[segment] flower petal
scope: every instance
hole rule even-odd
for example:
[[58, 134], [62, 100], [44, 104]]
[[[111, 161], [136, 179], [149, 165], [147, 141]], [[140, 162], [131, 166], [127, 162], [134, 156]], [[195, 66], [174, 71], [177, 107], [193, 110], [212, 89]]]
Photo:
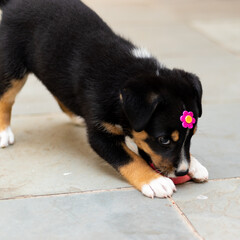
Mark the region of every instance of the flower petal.
[[184, 116], [188, 115], [188, 111], [184, 111], [183, 113], [183, 117]]
[[193, 128], [193, 124], [191, 123], [189, 123], [188, 126], [189, 129], [192, 129]]
[[193, 112], [190, 111], [188, 114], [192, 117], [193, 117]]
[[196, 120], [195, 118], [192, 118], [192, 124], [195, 124]]
[[184, 116], [181, 116], [180, 119], [180, 121], [184, 122]]
[[182, 125], [185, 129], [186, 128], [188, 127], [188, 124], [185, 122], [183, 122]]

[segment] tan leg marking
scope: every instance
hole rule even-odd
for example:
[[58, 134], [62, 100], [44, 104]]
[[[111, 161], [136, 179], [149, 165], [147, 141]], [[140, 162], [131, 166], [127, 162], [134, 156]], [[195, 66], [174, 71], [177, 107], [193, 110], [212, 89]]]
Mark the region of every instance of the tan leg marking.
[[138, 189], [139, 190], [141, 190], [142, 186], [149, 183], [153, 180], [158, 178], [162, 176], [161, 175], [155, 172], [146, 162], [146, 161], [139, 156], [133, 152], [124, 144], [122, 144], [124, 149], [128, 154], [131, 158], [133, 160], [129, 163], [119, 168], [119, 171], [124, 178], [128, 180], [128, 182]]
[[10, 125], [11, 117], [12, 104], [7, 104], [3, 101], [0, 101], [0, 132], [7, 128]]
[[27, 79], [27, 74], [23, 79], [19, 80], [12, 80], [11, 83], [11, 87], [1, 96], [0, 101], [0, 131], [2, 131], [8, 127], [9, 126], [10, 126], [11, 117], [11, 113], [12, 107], [14, 103], [16, 95], [17, 95], [22, 88], [25, 83]]
[[119, 96], [121, 102], [123, 102], [123, 98], [121, 93]]
[[71, 118], [75, 117], [76, 115], [67, 108], [58, 98], [54, 96], [59, 105], [59, 106], [64, 113], [65, 113]]
[[179, 133], [176, 129], [171, 135], [172, 138], [174, 142], [177, 142], [179, 139]]
[[122, 129], [120, 125], [114, 125], [106, 122], [102, 124], [102, 125], [106, 131], [114, 135], [122, 135], [124, 134]]
[[78, 116], [68, 109], [58, 98], [54, 96], [54, 97], [58, 103], [59, 105], [59, 106], [63, 112], [67, 115], [68, 115], [71, 120], [75, 125], [82, 126], [82, 127], [85, 126], [85, 122], [83, 118], [79, 116]]

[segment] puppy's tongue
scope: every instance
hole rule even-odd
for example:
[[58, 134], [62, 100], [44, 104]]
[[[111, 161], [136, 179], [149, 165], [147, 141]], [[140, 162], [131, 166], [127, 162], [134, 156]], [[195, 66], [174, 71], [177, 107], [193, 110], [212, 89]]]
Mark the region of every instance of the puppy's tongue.
[[[188, 174], [186, 175], [173, 178], [169, 177], [173, 182], [175, 184], [181, 184], [186, 182], [192, 179], [191, 178]], [[161, 172], [156, 169], [153, 163], [150, 164], [150, 165], [157, 173], [161, 174]]]

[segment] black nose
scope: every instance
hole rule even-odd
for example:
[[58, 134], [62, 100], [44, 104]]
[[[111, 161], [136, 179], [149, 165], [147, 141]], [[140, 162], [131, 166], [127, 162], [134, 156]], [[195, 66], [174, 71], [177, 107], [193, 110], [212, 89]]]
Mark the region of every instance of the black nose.
[[180, 172], [176, 171], [175, 170], [175, 175], [178, 176], [183, 176], [187, 174], [188, 174], [188, 170], [186, 171], [178, 171]]

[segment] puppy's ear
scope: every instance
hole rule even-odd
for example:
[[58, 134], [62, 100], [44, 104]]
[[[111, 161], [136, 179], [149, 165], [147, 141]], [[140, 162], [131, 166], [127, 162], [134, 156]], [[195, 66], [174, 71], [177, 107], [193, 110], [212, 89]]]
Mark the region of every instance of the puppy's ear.
[[199, 118], [201, 117], [202, 113], [202, 87], [201, 83], [199, 79], [196, 75], [192, 74], [189, 73], [187, 79], [189, 81], [193, 88], [195, 92], [196, 96], [197, 105], [199, 112]]
[[182, 77], [186, 80], [187, 80], [188, 83], [192, 88], [194, 92], [195, 98], [196, 96], [196, 101], [199, 113], [198, 114], [200, 118], [202, 114], [202, 86], [200, 81], [198, 77], [194, 74], [186, 72], [182, 70], [176, 69], [173, 70], [178, 71], [180, 72]]
[[131, 83], [126, 86], [121, 90], [120, 97], [122, 105], [124, 112], [132, 127], [135, 131], [139, 132], [143, 130], [147, 124], [151, 117], [159, 102], [159, 96], [155, 93], [146, 87], [146, 85], [140, 86], [141, 84], [131, 82]]

